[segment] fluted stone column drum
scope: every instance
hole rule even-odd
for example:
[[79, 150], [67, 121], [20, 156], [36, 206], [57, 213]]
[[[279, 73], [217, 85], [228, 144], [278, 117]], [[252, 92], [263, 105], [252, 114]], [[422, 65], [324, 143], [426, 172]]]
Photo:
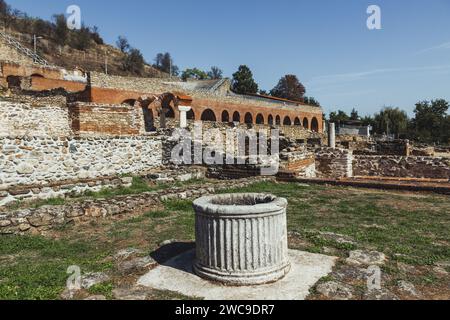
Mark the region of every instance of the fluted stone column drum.
[[270, 195], [249, 193], [251, 194], [229, 194], [203, 197], [193, 202], [196, 215], [196, 259], [194, 263], [194, 272], [202, 278], [235, 286], [264, 284], [277, 281], [285, 276], [290, 270], [288, 255], [286, 210], [288, 200]]

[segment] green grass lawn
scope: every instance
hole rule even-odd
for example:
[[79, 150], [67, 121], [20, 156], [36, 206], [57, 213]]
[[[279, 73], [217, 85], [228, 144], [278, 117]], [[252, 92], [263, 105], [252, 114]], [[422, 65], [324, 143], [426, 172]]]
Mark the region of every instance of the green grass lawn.
[[[237, 190], [230, 190], [226, 192], [269, 192], [289, 199], [288, 218], [288, 228], [290, 232], [290, 247], [316, 253], [328, 253], [331, 249], [335, 255], [345, 258], [349, 250], [360, 249], [376, 250], [385, 253], [390, 260], [383, 270], [396, 278], [401, 278], [397, 266], [397, 261], [419, 267], [427, 267], [441, 261], [450, 261], [450, 198], [442, 195], [377, 191], [344, 187], [307, 186], [291, 183], [262, 182]], [[105, 220], [77, 226], [70, 225], [53, 232], [51, 237], [31, 236], [0, 236], [0, 299], [56, 299], [65, 286], [67, 266], [79, 265], [83, 272], [114, 270], [112, 255], [121, 249], [132, 247], [140, 249], [147, 253], [154, 251], [163, 240], [174, 239], [185, 241], [194, 241], [194, 214], [189, 200], [168, 202], [152, 211], [122, 220]], [[417, 283], [433, 286], [438, 279], [431, 274], [426, 272], [412, 279]], [[351, 238], [354, 243], [342, 243], [320, 236], [324, 232], [331, 232]], [[107, 296], [116, 285], [113, 281], [92, 289]]]

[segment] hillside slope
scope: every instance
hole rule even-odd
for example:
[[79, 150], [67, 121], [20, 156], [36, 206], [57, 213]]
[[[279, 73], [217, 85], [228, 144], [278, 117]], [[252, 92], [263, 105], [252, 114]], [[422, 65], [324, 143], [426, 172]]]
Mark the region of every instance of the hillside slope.
[[[100, 45], [93, 42], [90, 48], [85, 51], [81, 51], [67, 46], [62, 47], [58, 45], [50, 39], [40, 38], [37, 42], [37, 53], [52, 65], [59, 66], [67, 69], [71, 69], [78, 67], [88, 71], [106, 72], [106, 68], [109, 75], [136, 76], [122, 69], [122, 64], [125, 54], [116, 48], [110, 45]], [[7, 30], [6, 34], [14, 38], [27, 48], [33, 51], [33, 35], [21, 33], [11, 30]], [[3, 42], [2, 49], [3, 54], [0, 54], [0, 58], [4, 60], [10, 60], [18, 62], [24, 62], [30, 60], [20, 56], [20, 53], [16, 54], [10, 54], [16, 51], [12, 48], [5, 49], [7, 47]], [[141, 77], [147, 77], [168, 78], [169, 75], [160, 71], [149, 65], [145, 65], [145, 69]]]

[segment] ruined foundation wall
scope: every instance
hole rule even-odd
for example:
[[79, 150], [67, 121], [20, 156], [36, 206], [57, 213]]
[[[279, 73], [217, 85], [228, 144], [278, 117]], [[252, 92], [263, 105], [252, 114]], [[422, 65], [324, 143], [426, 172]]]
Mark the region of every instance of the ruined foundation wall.
[[35, 137], [50, 136], [64, 136], [71, 135], [72, 133], [69, 123], [68, 111], [67, 107], [34, 105], [21, 103], [15, 103], [4, 101], [0, 101], [0, 136], [31, 136]]
[[411, 156], [412, 157], [400, 156], [375, 156], [355, 155], [353, 163], [354, 176], [380, 176], [391, 177], [414, 178], [446, 179], [450, 179], [450, 158], [419, 157]]
[[349, 177], [353, 177], [353, 155], [352, 151], [343, 149], [322, 148], [315, 150], [316, 168], [316, 172], [318, 177], [336, 178]]

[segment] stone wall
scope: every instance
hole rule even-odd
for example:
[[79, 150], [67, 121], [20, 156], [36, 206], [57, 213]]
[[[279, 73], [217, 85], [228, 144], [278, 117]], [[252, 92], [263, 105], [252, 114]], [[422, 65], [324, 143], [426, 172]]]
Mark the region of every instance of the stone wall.
[[[154, 136], [146, 136], [144, 137], [96, 137], [84, 138], [62, 137], [0, 137], [0, 198], [0, 206], [19, 199], [44, 198], [71, 192], [77, 182], [92, 181], [128, 174], [137, 174], [144, 173], [153, 168], [161, 166], [162, 149], [160, 137]], [[53, 190], [45, 188], [56, 184], [61, 188], [56, 195]]]
[[317, 176], [320, 177], [334, 178], [351, 177], [353, 176], [353, 156], [352, 151], [343, 149], [322, 148], [315, 150], [316, 168]]
[[110, 219], [116, 216], [143, 212], [154, 208], [156, 204], [172, 199], [185, 199], [196, 198], [232, 187], [244, 187], [256, 182], [266, 180], [261, 178], [255, 179], [246, 179], [241, 181], [216, 183], [205, 183], [200, 186], [198, 185], [176, 188], [171, 188], [159, 191], [142, 193], [134, 195], [115, 197], [116, 198], [90, 200], [58, 206], [46, 206], [38, 208], [25, 209], [9, 212], [0, 212], [0, 235], [5, 234], [24, 234], [28, 233], [43, 234], [52, 228], [59, 227], [72, 223], [79, 223], [102, 219]]
[[408, 157], [404, 156], [378, 156], [356, 155], [355, 154], [353, 164], [354, 176], [380, 176], [391, 177], [414, 178], [446, 179], [450, 179], [450, 158], [417, 157], [413, 156]]
[[16, 62], [16, 63], [27, 64], [33, 64], [33, 60], [29, 57], [21, 53], [6, 43], [4, 39], [0, 36], [0, 60]]
[[33, 136], [38, 137], [57, 136], [66, 136], [72, 133], [69, 123], [68, 111], [66, 107], [33, 105], [26, 103], [16, 103], [5, 101], [0, 101], [0, 137], [11, 136]]

